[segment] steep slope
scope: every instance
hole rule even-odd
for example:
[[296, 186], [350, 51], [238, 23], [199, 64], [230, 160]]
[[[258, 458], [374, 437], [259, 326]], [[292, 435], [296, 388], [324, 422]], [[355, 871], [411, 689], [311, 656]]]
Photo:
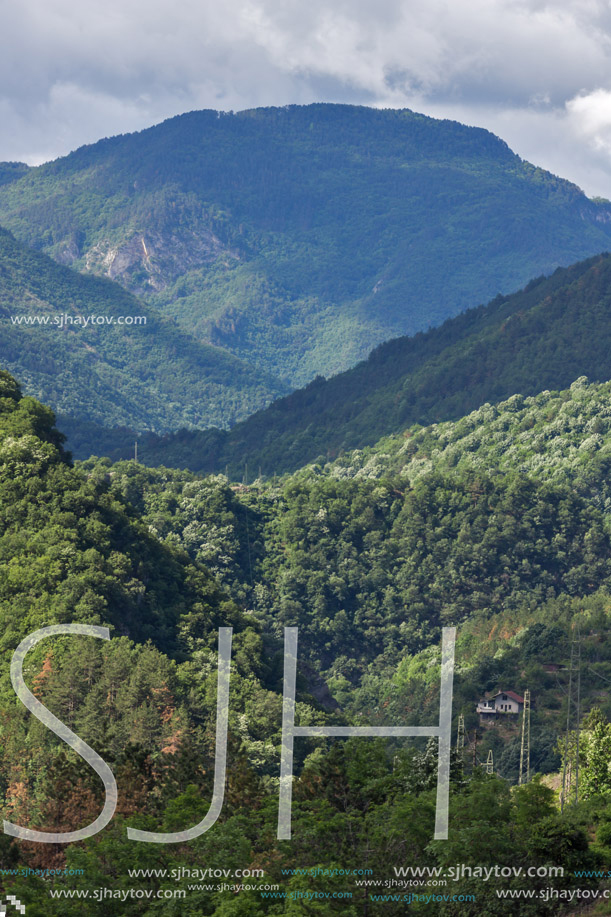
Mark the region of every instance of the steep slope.
[[381, 346], [365, 361], [349, 371], [327, 381], [319, 379], [227, 431], [180, 432], [161, 441], [151, 437], [142, 442], [142, 459], [152, 464], [173, 464], [198, 470], [229, 469], [233, 475], [242, 477], [247, 462], [253, 475], [260, 468], [267, 474], [293, 469], [309, 461], [332, 457], [342, 450], [372, 444], [383, 435], [401, 430], [409, 424], [456, 418], [488, 401], [496, 401], [518, 392], [524, 395], [565, 387], [582, 374], [594, 380], [611, 379], [611, 255], [604, 254], [530, 283], [523, 291], [469, 311], [422, 335], [398, 339]]
[[[71, 621], [109, 624], [119, 633], [144, 642], [151, 638], [163, 650], [177, 652], [180, 616], [205, 609], [211, 633], [210, 642], [214, 646], [214, 622], [224, 615], [241, 617], [204, 568], [194, 569], [184, 554], [160, 545], [134, 516], [130, 507], [110, 497], [107, 481], [90, 479], [72, 466], [61, 445], [62, 435], [55, 429], [53, 412], [30, 397], [23, 397], [14, 379], [3, 369], [0, 374], [0, 576], [1, 659], [6, 662], [6, 651], [29, 632], [44, 624]], [[3, 668], [0, 684], [4, 685], [7, 673]]]
[[269, 376], [252, 369], [219, 348], [198, 342], [112, 281], [83, 276], [20, 244], [9, 233], [0, 229], [0, 355], [3, 366], [18, 376], [28, 393], [43, 398], [56, 410], [69, 415], [68, 428], [78, 431], [83, 422], [94, 422], [104, 426], [128, 426], [134, 429], [166, 431], [189, 425], [216, 423], [224, 425], [246, 415], [286, 388]]
[[220, 344], [250, 363], [303, 386], [318, 373], [327, 375], [346, 369], [385, 339], [422, 330], [502, 291], [513, 291], [532, 277], [606, 249], [611, 235], [611, 205], [588, 200], [577, 187], [522, 161], [498, 138], [484, 130], [403, 111], [321, 104], [252, 110], [230, 115], [207, 110], [179, 116], [142, 132], [104, 140], [35, 169], [0, 188], [0, 222], [27, 243], [78, 269], [105, 274], [167, 312], [202, 340]]

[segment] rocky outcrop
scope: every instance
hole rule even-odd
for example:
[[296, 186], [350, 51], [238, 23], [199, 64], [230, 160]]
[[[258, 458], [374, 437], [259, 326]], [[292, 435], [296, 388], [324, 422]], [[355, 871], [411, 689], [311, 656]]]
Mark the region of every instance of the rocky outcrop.
[[[136, 232], [119, 245], [103, 241], [97, 243], [85, 253], [85, 269], [94, 273], [103, 274], [139, 295], [161, 291], [181, 275], [222, 258], [227, 261], [239, 259], [238, 252], [228, 247], [209, 229], [201, 228], [196, 230], [187, 229], [168, 232], [146, 231]], [[66, 259], [74, 253], [66, 250]]]

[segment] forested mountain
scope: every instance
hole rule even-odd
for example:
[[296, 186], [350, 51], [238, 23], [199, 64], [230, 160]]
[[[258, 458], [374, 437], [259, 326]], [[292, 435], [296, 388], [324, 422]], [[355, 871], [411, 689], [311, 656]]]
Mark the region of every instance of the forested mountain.
[[[542, 390], [565, 387], [582, 374], [599, 381], [611, 379], [611, 255], [604, 254], [531, 282], [523, 291], [506, 297], [499, 296], [488, 305], [471, 310], [425, 333], [391, 341], [377, 348], [368, 359], [347, 372], [326, 381], [320, 378], [225, 432], [213, 430], [199, 432], [183, 431], [164, 438], [144, 437], [139, 455], [149, 464], [164, 464], [206, 471], [227, 471], [235, 478], [280, 472], [314, 461], [326, 461], [344, 450], [371, 445], [386, 434], [403, 430], [407, 425], [456, 418], [488, 401], [493, 402], [514, 394], [532, 395]], [[85, 441], [79, 454], [86, 454]], [[115, 444], [108, 439], [109, 452]]]
[[0, 229], [0, 353], [3, 365], [18, 376], [29, 393], [45, 399], [54, 409], [66, 413], [77, 430], [86, 421], [109, 427], [123, 426], [139, 430], [169, 431], [183, 425], [218, 423], [223, 425], [244, 417], [287, 389], [280, 382], [246, 365], [224, 350], [196, 341], [153, 308], [142, 303], [118, 285], [102, 278], [85, 277], [18, 243], [10, 233]]
[[[0, 371], [0, 735], [0, 800], [4, 819], [42, 830], [71, 831], [94, 820], [103, 805], [102, 786], [88, 766], [23, 709], [8, 679], [12, 652], [23, 637], [45, 624], [76, 622], [109, 626], [111, 641], [51, 637], [27, 655], [24, 678], [36, 696], [111, 765], [119, 786], [118, 811], [109, 827], [83, 844], [42, 845], [4, 838], [0, 845], [0, 885], [27, 905], [28, 917], [269, 917], [307, 913], [306, 890], [318, 891], [316, 868], [342, 868], [324, 884], [345, 897], [314, 902], [320, 915], [404, 914], [405, 901], [375, 901], [375, 885], [357, 885], [349, 870], [370, 869], [372, 882], [389, 879], [389, 863], [445, 868], [456, 863], [564, 867], [565, 877], [528, 878], [528, 887], [564, 891], [598, 884], [574, 873], [611, 862], [611, 780], [597, 762], [611, 742], [609, 619], [611, 615], [611, 382], [610, 367], [611, 255], [598, 255], [419, 334], [382, 344], [366, 361], [332, 380], [318, 380], [231, 429], [138, 438], [144, 460], [228, 471], [246, 482], [232, 485], [228, 477], [93, 457], [74, 465], [69, 454], [133, 446], [133, 431], [232, 422], [284, 389], [264, 366], [296, 381], [307, 362], [342, 366], [409, 317], [417, 328], [432, 303], [439, 318], [476, 301], [496, 271], [506, 288], [567, 258], [605, 246], [607, 205], [589, 202], [575, 188], [529, 167], [489, 134], [403, 112], [374, 112], [339, 105], [221, 115], [196, 112], [140, 134], [102, 142], [37, 170], [9, 163], [0, 168], [0, 208], [23, 242], [0, 230], [0, 351], [4, 364], [66, 416], [67, 444], [51, 412]], [[291, 841], [276, 840], [282, 713], [284, 626], [299, 627], [297, 718], [300, 725], [420, 725], [437, 722], [439, 707], [439, 639], [443, 625], [458, 626], [452, 741], [459, 713], [465, 716], [468, 754], [452, 756], [449, 840], [432, 844], [437, 759], [435, 741], [299, 739], [296, 744]], [[125, 826], [168, 832], [191, 827], [209, 810], [215, 765], [217, 634], [220, 626], [233, 626], [227, 777], [222, 812], [214, 827], [187, 845], [130, 842]], [[552, 785], [565, 755], [567, 667], [575, 632], [581, 634], [582, 792], [560, 815]], [[519, 788], [519, 722], [481, 729], [474, 707], [482, 695], [532, 690], [531, 768], [547, 777]], [[417, 902], [424, 915], [513, 915], [516, 902], [496, 897], [499, 889], [524, 887], [516, 875], [475, 886], [467, 876], [449, 880], [446, 901]], [[184, 875], [201, 867], [264, 872], [246, 881], [228, 876], [226, 892]], [[146, 318], [146, 325], [75, 324], [89, 315]], [[555, 915], [558, 902], [543, 897], [525, 903], [524, 914]], [[496, 761], [493, 777], [479, 767], [491, 750]], [[61, 262], [112, 277], [84, 276]], [[92, 898], [91, 889], [110, 890], [114, 898]], [[450, 897], [473, 892], [477, 900], [457, 903]], [[58, 869], [42, 878], [24, 869]]]
[[501, 140], [484, 130], [426, 117], [413, 112], [318, 104], [254, 110], [231, 114], [208, 111], [187, 113], [143, 132], [106, 139], [18, 176], [19, 165], [5, 164], [0, 175], [0, 221], [21, 240], [79, 269], [109, 276], [166, 313], [203, 341], [219, 344], [251, 364], [297, 385], [349, 368], [383, 340], [427, 328], [502, 291], [512, 291], [536, 276], [608, 248], [611, 235], [611, 204], [590, 200], [575, 186], [521, 160]]
[[611, 383], [595, 385], [581, 377], [565, 392], [545, 392], [533, 397], [514, 396], [495, 406], [489, 404], [457, 421], [412, 428], [369, 449], [352, 451], [326, 466], [312, 465], [277, 480], [230, 487], [223, 474], [205, 478], [167, 468], [149, 469], [133, 462], [86, 461], [85, 470], [112, 473], [112, 488], [133, 505], [159, 537], [180, 545], [209, 568], [260, 620], [301, 626], [303, 652], [323, 675], [340, 674], [358, 682], [371, 665], [379, 673], [407, 651], [417, 653], [441, 624], [522, 612], [560, 595], [585, 595], [607, 583], [611, 570], [611, 491], [608, 472], [611, 461]]
[[[0, 689], [3, 699], [0, 783], [4, 818], [39, 829], [69, 831], [89, 823], [102, 808], [101, 785], [87, 766], [27, 713], [12, 692], [8, 675], [11, 655], [19, 640], [43, 624], [75, 622], [109, 625], [113, 639], [50, 638], [27, 656], [24, 676], [37, 697], [105, 758], [117, 776], [120, 802], [112, 825], [83, 844], [47, 845], [4, 839], [0, 849], [3, 889], [26, 903], [28, 917], [264, 916], [301, 913], [306, 892], [346, 896], [315, 900], [319, 915], [404, 914], [405, 900], [376, 901], [377, 883], [394, 877], [388, 863], [445, 869], [452, 865], [563, 866], [565, 876], [499, 877], [475, 885], [467, 874], [448, 879], [448, 899], [418, 903], [423, 915], [515, 914], [515, 901], [496, 897], [498, 889], [593, 889], [599, 880], [574, 873], [608, 864], [611, 814], [607, 801], [611, 786], [596, 764], [611, 733], [608, 691], [611, 548], [608, 458], [611, 453], [609, 389], [580, 379], [569, 390], [487, 407], [459, 422], [410, 431], [411, 438], [392, 439], [323, 468], [311, 466], [275, 482], [231, 487], [224, 475], [202, 478], [188, 472], [94, 459], [72, 467], [48, 409], [21, 394], [12, 377], [0, 373]], [[471, 736], [478, 697], [499, 688], [533, 691], [532, 770], [553, 773], [561, 764], [557, 740], [566, 720], [564, 674], [547, 672], [545, 664], [566, 665], [575, 626], [582, 634], [583, 785], [579, 805], [572, 797], [561, 816], [553, 790], [538, 780], [514, 789], [520, 757], [517, 721], [480, 731], [479, 758], [453, 759], [448, 842], [432, 842], [437, 760], [435, 742], [299, 739], [296, 744], [291, 841], [276, 841], [278, 770], [282, 707], [282, 626], [299, 626], [298, 723], [423, 724], [439, 716], [439, 624], [458, 624], [453, 720], [462, 712]], [[211, 829], [189, 844], [143, 844], [127, 840], [125, 825], [170, 832], [192, 826], [209, 810], [214, 764], [216, 636], [218, 626], [233, 626], [235, 634], [230, 692], [228, 776], [221, 816]], [[541, 894], [521, 914], [558, 914], [558, 901]], [[224, 870], [226, 889], [193, 878], [202, 866]], [[498, 773], [488, 777], [479, 765], [493, 749]], [[60, 870], [40, 877], [24, 868]], [[251, 870], [248, 880], [234, 878], [237, 870]], [[476, 892], [473, 902], [451, 898]]]
[[[230, 487], [223, 475], [200, 479], [188, 472], [92, 460], [83, 465], [93, 473], [112, 473], [112, 489], [134, 505], [156, 535], [204, 562], [265, 628], [276, 633], [280, 625], [299, 625], [301, 656], [315, 688], [317, 672], [343, 710], [379, 723], [422, 715], [430, 685], [431, 639], [441, 624], [459, 624], [458, 651], [463, 671], [456, 688], [470, 729], [477, 725], [473, 704], [478, 694], [512, 684], [519, 692], [530, 686], [536, 694], [535, 769], [557, 768], [558, 676], [544, 673], [543, 663], [567, 666], [572, 625], [581, 620], [588, 666], [582, 674], [587, 708], [597, 704], [611, 715], [605, 681], [611, 674], [611, 660], [602, 635], [608, 633], [611, 511], [609, 472], [611, 465], [611, 383], [591, 384], [582, 377], [566, 391], [514, 397], [497, 405], [487, 405], [460, 420], [411, 429], [366, 450], [350, 452], [326, 466], [312, 465], [280, 480]], [[493, 748], [501, 774], [516, 774], [519, 756], [517, 735], [484, 734], [482, 752]]]

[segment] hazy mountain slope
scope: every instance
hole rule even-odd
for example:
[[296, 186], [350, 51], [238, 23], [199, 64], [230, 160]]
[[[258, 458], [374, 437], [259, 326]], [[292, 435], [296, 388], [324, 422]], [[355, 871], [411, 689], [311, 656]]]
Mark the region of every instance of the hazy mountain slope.
[[104, 140], [37, 168], [0, 188], [0, 221], [21, 239], [82, 270], [106, 274], [163, 309], [201, 339], [221, 344], [251, 363], [286, 377], [295, 385], [350, 367], [380, 341], [428, 327], [503, 290], [514, 290], [529, 279], [607, 248], [611, 232], [611, 205], [588, 200], [577, 187], [522, 161], [498, 138], [486, 131], [403, 111], [319, 104], [253, 110], [233, 115], [204, 111], [179, 116], [142, 132]]
[[292, 469], [321, 457], [333, 457], [341, 450], [372, 444], [383, 435], [401, 430], [409, 424], [456, 418], [488, 401], [496, 401], [518, 392], [528, 396], [544, 389], [562, 389], [583, 373], [593, 380], [611, 379], [611, 256], [604, 254], [533, 282], [524, 290], [468, 312], [425, 334], [394, 340], [376, 349], [368, 359], [349, 371], [327, 381], [319, 379], [224, 433], [219, 431], [181, 432], [159, 441], [150, 436], [141, 444], [143, 461], [208, 470], [229, 468], [232, 474], [242, 476], [246, 462], [252, 475], [261, 467], [265, 473]]
[[[276, 380], [245, 365], [232, 355], [195, 340], [116, 284], [104, 279], [83, 276], [20, 244], [7, 232], [0, 229], [0, 357], [3, 367], [17, 375], [28, 393], [43, 398], [56, 410], [70, 415], [72, 427], [76, 429], [85, 421], [107, 426], [127, 425], [137, 430], [169, 431], [188, 424], [229, 423], [251, 412], [284, 389]], [[91, 316], [100, 317], [105, 324], [74, 324]], [[41, 323], [36, 325], [16, 324], [18, 317]]]

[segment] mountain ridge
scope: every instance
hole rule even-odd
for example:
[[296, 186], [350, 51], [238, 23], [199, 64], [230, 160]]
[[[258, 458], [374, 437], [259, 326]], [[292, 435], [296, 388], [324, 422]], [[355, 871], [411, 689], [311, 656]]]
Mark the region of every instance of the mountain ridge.
[[544, 389], [562, 389], [583, 374], [598, 382], [611, 378], [611, 340], [608, 317], [611, 306], [611, 255], [605, 253], [567, 268], [559, 268], [551, 277], [533, 279], [524, 290], [466, 312], [425, 333], [384, 343], [355, 368], [328, 380], [319, 379], [281, 399], [227, 431], [180, 431], [164, 438], [143, 437], [140, 453], [145, 464], [176, 464], [197, 471], [222, 471], [227, 467], [232, 477], [242, 478], [247, 463], [253, 476], [259, 467], [266, 474], [293, 470], [309, 462], [328, 460], [344, 450], [371, 445], [384, 435], [395, 433], [412, 424], [454, 419], [486, 402], [499, 401], [514, 394], [532, 395]]
[[610, 247], [611, 204], [588, 199], [577, 186], [523, 161], [501, 139], [483, 129], [431, 118], [408, 110], [380, 110], [357, 106], [317, 104], [229, 113], [205, 111], [183, 114], [140, 132], [108, 138], [26, 172], [0, 187], [0, 221], [25, 243], [83, 271], [109, 275], [173, 319], [200, 341], [217, 344], [251, 365], [301, 387], [317, 375], [329, 376], [352, 366], [384, 340], [422, 330], [498, 293], [519, 288], [531, 278]]

